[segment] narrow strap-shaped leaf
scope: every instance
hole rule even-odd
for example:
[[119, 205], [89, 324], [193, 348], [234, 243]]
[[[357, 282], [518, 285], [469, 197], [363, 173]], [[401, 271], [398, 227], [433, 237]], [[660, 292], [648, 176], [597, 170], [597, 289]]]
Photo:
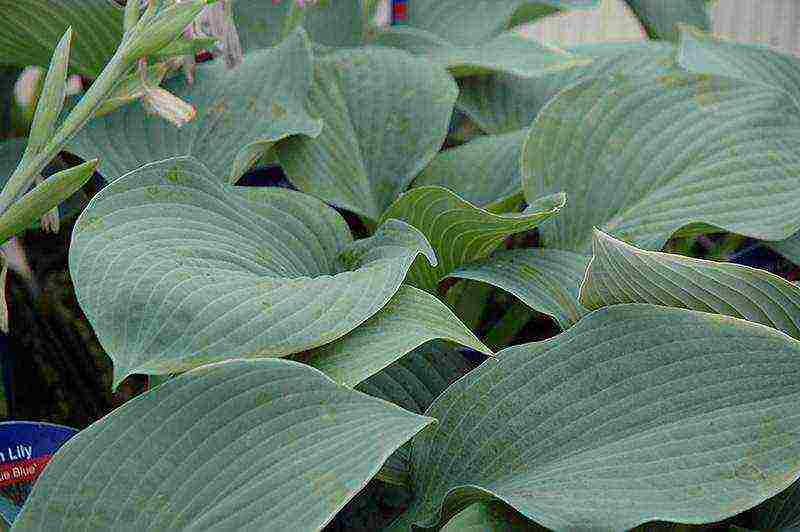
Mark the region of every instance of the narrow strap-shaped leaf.
[[648, 303], [723, 314], [767, 325], [782, 331], [796, 338], [800, 338], [800, 289], [782, 278], [765, 271], [736, 264], [714, 262], [664, 253], [641, 250], [596, 230], [593, 243], [594, 254], [581, 287], [580, 302], [591, 310], [610, 305], [626, 303]]
[[358, 493], [393, 451], [433, 420], [334, 383], [318, 370], [292, 361], [263, 359], [220, 363], [195, 369], [135, 398], [73, 437], [50, 461], [13, 528], [19, 531], [160, 531], [263, 530], [320, 531], [352, 497]]
[[80, 165], [61, 171], [46, 179], [11, 205], [0, 217], [0, 243], [4, 242], [13, 236], [33, 225], [45, 214], [65, 200], [82, 187], [92, 176], [99, 163], [97, 158]]
[[382, 226], [370, 240], [354, 242], [345, 222], [337, 212], [311, 196], [285, 189], [237, 187], [220, 183], [202, 164], [190, 158], [178, 158], [148, 165], [106, 186], [92, 201], [77, 221], [70, 249], [70, 270], [79, 302], [114, 365], [114, 386], [131, 373], [174, 373], [214, 361], [239, 357], [282, 356], [318, 347], [344, 336], [383, 308], [400, 287], [417, 254], [435, 257], [422, 233], [397, 220]]
[[389, 302], [376, 314], [353, 331], [332, 343], [315, 349], [301, 357], [302, 361], [323, 371], [335, 381], [348, 386], [354, 386], [377, 373], [426, 342], [437, 339], [447, 340], [471, 348], [488, 355], [493, 354], [452, 312], [447, 306], [428, 293], [409, 286], [402, 286]]
[[434, 266], [417, 260], [409, 273], [408, 283], [434, 293], [440, 281], [461, 265], [484, 258], [497, 248], [507, 236], [533, 228], [557, 214], [567, 201], [563, 194], [553, 194], [534, 203], [522, 214], [493, 214], [464, 200], [449, 190], [436, 186], [415, 187], [403, 195], [384, 213], [384, 219], [394, 218], [405, 221], [423, 233], [436, 251], [438, 264]]
[[413, 439], [412, 468], [416, 498], [408, 513], [395, 524], [394, 530], [406, 530], [410, 523], [439, 527], [467, 506], [479, 501], [502, 500], [539, 524], [555, 530], [624, 530], [654, 519], [683, 523], [712, 523], [737, 514], [782, 491], [800, 476], [800, 412], [800, 342], [775, 329], [725, 316], [642, 304], [612, 306], [593, 312], [559, 336], [549, 340], [505, 349], [447, 389], [425, 413], [440, 422]]
[[578, 321], [587, 312], [578, 301], [579, 287], [589, 258], [572, 252], [545, 248], [498, 251], [485, 260], [465, 264], [450, 274], [454, 277], [483, 282], [496, 286], [512, 294], [532, 309], [553, 317], [562, 329], [566, 329]]
[[31, 157], [37, 154], [46, 144], [52, 138], [58, 118], [63, 108], [66, 91], [67, 70], [70, 53], [70, 47], [72, 36], [72, 29], [68, 28], [56, 47], [41, 90], [31, 127], [25, 157]]

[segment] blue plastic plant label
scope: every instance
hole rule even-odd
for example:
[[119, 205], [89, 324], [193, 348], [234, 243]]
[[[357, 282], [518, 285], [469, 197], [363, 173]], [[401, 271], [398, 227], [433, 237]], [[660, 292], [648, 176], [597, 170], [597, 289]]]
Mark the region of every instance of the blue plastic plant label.
[[28, 422], [0, 422], [0, 516], [10, 525], [18, 514], [29, 494], [34, 483], [52, 456], [64, 443], [77, 433], [76, 429], [48, 423]]

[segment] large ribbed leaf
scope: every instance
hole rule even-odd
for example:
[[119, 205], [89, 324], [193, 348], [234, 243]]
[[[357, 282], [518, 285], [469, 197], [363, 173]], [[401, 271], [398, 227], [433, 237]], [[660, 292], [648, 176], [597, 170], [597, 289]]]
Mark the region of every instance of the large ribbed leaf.
[[578, 301], [578, 291], [589, 259], [581, 254], [549, 248], [534, 248], [500, 251], [481, 261], [466, 264], [449, 274], [454, 277], [487, 283], [509, 292], [533, 309], [553, 317], [562, 329], [566, 329], [578, 321], [587, 312]]
[[661, 39], [677, 41], [679, 37], [678, 24], [688, 24], [705, 29], [710, 29], [711, 25], [708, 8], [709, 0], [624, 0], [639, 19], [648, 35], [652, 39]]
[[509, 75], [495, 75], [467, 78], [460, 81], [461, 89], [457, 103], [458, 108], [470, 116], [484, 131], [496, 134], [527, 128], [544, 105], [560, 91], [580, 80], [591, 77], [615, 75], [653, 77], [670, 73], [679, 70], [675, 61], [675, 46], [669, 43], [643, 42], [637, 43], [587, 45], [570, 50], [575, 56], [591, 58], [590, 64], [540, 76], [533, 79], [523, 79]]
[[714, 262], [664, 253], [641, 250], [596, 230], [593, 243], [594, 254], [581, 287], [580, 302], [590, 310], [606, 306], [625, 303], [648, 303], [723, 314], [771, 326], [796, 338], [800, 338], [800, 289], [782, 278], [765, 271], [736, 264]]
[[440, 152], [414, 181], [415, 186], [437, 185], [451, 190], [470, 203], [494, 212], [516, 198], [522, 203], [522, 194], [519, 163], [522, 145], [528, 131], [520, 130], [508, 134], [479, 136], [464, 145]]
[[278, 157], [289, 178], [295, 186], [326, 201], [377, 221], [383, 212], [399, 195], [436, 154], [444, 141], [458, 88], [451, 77], [442, 69], [400, 50], [375, 47], [336, 52], [319, 59], [315, 67], [315, 81], [310, 93], [310, 108], [324, 120], [325, 126], [320, 136], [314, 139], [303, 137], [290, 138], [278, 145]]
[[[413, 412], [422, 414], [441, 393], [454, 382], [465, 375], [472, 367], [463, 355], [440, 342], [429, 342], [358, 385], [358, 390], [391, 402]], [[376, 477], [382, 480], [396, 485], [408, 485], [410, 444], [405, 444], [390, 457]]]
[[546, 47], [515, 32], [506, 32], [479, 44], [458, 46], [451, 44], [445, 40], [425, 30], [401, 26], [389, 28], [379, 34], [376, 44], [400, 48], [424, 58], [448, 70], [457, 77], [500, 72], [522, 77], [532, 77], [545, 73], [558, 71], [588, 64], [592, 60], [582, 58], [556, 48]]
[[68, 145], [68, 150], [86, 159], [101, 158], [101, 170], [107, 179], [112, 180], [145, 164], [175, 156], [190, 155], [205, 163], [219, 179], [238, 179], [258, 156], [274, 142], [290, 135], [318, 135], [323, 125], [308, 115], [304, 103], [312, 77], [311, 54], [307, 37], [303, 30], [297, 30], [276, 48], [247, 54], [242, 65], [233, 70], [227, 70], [222, 60], [198, 66], [194, 85], [187, 85], [182, 76], [164, 84], [169, 90], [195, 106], [198, 118], [179, 129], [161, 118], [147, 113], [140, 103], [126, 106], [115, 112], [95, 119], [82, 129]]
[[382, 226], [372, 239], [353, 242], [346, 224], [339, 214], [313, 197], [285, 189], [236, 187], [220, 183], [202, 164], [189, 158], [177, 158], [146, 166], [110, 184], [97, 195], [78, 219], [70, 250], [70, 269], [78, 300], [114, 365], [115, 385], [131, 373], [172, 373], [221, 359], [239, 356], [287, 355], [320, 346], [345, 335], [381, 309], [398, 290], [418, 253], [425, 253], [432, 262], [435, 256], [422, 235], [411, 227], [395, 220]]
[[490, 355], [492, 351], [481, 342], [452, 312], [447, 306], [431, 294], [409, 286], [402, 286], [390, 301], [376, 314], [353, 331], [332, 343], [323, 346], [302, 357], [302, 361], [323, 371], [335, 381], [348, 386], [354, 386], [382, 370], [416, 348], [431, 340], [442, 339], [451, 341]]
[[263, 530], [318, 531], [363, 487], [393, 451], [433, 420], [336, 384], [313, 368], [292, 361], [264, 359], [213, 364], [198, 368], [137, 397], [72, 438], [49, 463], [13, 528], [19, 531], [158, 531]]
[[507, 348], [450, 387], [425, 413], [440, 422], [414, 438], [411, 452], [416, 502], [394, 529], [400, 530], [411, 521], [433, 527], [474, 502], [501, 499], [534, 521], [555, 530], [622, 530], [656, 518], [667, 521], [697, 523], [716, 521], [751, 507], [789, 486], [800, 475], [800, 412], [800, 343], [783, 333], [761, 325], [719, 315], [642, 304], [614, 306], [595, 311], [562, 334], [550, 340]]
[[763, 45], [742, 44], [718, 38], [708, 33], [700, 31], [695, 28], [684, 28], [681, 32], [679, 59], [681, 66], [693, 72], [714, 74], [761, 82], [787, 91], [800, 103], [800, 61], [796, 56], [780, 52]]
[[384, 220], [391, 219], [403, 220], [418, 229], [428, 239], [436, 253], [438, 263], [434, 265], [416, 260], [408, 276], [408, 283], [435, 293], [439, 282], [460, 266], [486, 257], [500, 245], [507, 236], [534, 228], [558, 213], [565, 204], [564, 194], [554, 194], [532, 202], [523, 214], [493, 214], [464, 200], [449, 190], [436, 186], [415, 187], [403, 195], [384, 213]]
[[[303, 25], [313, 41], [328, 46], [357, 46], [363, 42], [366, 25], [364, 18], [365, 12], [362, 8], [360, 0], [321, 0], [308, 4], [304, 9]], [[244, 51], [274, 46], [280, 41], [293, 1], [285, 1], [278, 3], [259, 0], [236, 0], [233, 4], [233, 12]]]
[[31, 65], [47, 66], [50, 62], [54, 49], [68, 27], [72, 27], [74, 36], [70, 52], [70, 71], [91, 77], [96, 77], [114, 53], [122, 37], [122, 11], [110, 0], [0, 0], [0, 64]]
[[581, 252], [589, 252], [594, 226], [645, 249], [660, 249], [673, 232], [693, 223], [703, 223], [756, 238], [776, 240], [788, 237], [800, 228], [800, 156], [793, 147], [800, 141], [800, 117], [791, 95], [765, 85], [709, 75], [671, 74], [652, 79], [634, 78], [598, 78], [577, 83], [550, 101], [535, 119], [523, 149], [522, 168], [523, 188], [528, 199], [559, 191], [565, 192], [570, 199], [561, 216], [541, 229], [546, 245]]
[[471, 45], [481, 43], [509, 28], [564, 9], [571, 9], [593, 7], [599, 3], [594, 0], [416, 0], [409, 3], [407, 23], [411, 26], [426, 30], [456, 45]]

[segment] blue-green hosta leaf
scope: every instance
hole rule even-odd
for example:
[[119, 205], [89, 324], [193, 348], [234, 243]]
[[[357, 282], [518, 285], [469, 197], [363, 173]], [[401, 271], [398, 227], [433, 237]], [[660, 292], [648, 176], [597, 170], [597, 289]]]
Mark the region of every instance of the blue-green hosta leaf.
[[594, 7], [599, 3], [595, 0], [417, 0], [409, 3], [407, 22], [409, 26], [426, 30], [455, 45], [472, 45], [482, 43], [512, 27], [561, 10]]
[[800, 103], [800, 60], [795, 56], [780, 52], [763, 45], [742, 44], [719, 38], [709, 33], [685, 26], [681, 31], [680, 48], [678, 59], [682, 67], [694, 72], [721, 75], [759, 82], [787, 91]]
[[710, 29], [711, 25], [708, 7], [709, 0], [671, 0], [667, 1], [659, 0], [624, 0], [640, 21], [650, 39], [661, 39], [673, 41], [678, 41], [679, 35], [678, 24], [689, 24], [704, 29]]
[[72, 438], [49, 463], [13, 528], [19, 531], [156, 531], [265, 530], [314, 531], [322, 529], [365, 485], [392, 452], [433, 420], [407, 411], [389, 403], [336, 384], [313, 368], [292, 361], [264, 359], [221, 363], [198, 368], [128, 402]]
[[[366, 22], [360, 0], [319, 0], [304, 7], [303, 25], [313, 42], [331, 47], [357, 46], [363, 43], [365, 36]], [[243, 49], [247, 51], [274, 46], [280, 42], [288, 14], [294, 2], [283, 1], [278, 4], [261, 0], [236, 0], [233, 4], [233, 11]]]
[[[472, 367], [463, 355], [442, 342], [434, 341], [421, 346], [404, 357], [358, 385], [356, 389], [393, 403], [409, 411], [422, 414], [441, 393], [454, 382], [465, 375]], [[389, 458], [376, 477], [388, 483], [404, 486], [409, 484], [409, 467], [410, 443], [404, 445]]]
[[535, 119], [523, 149], [522, 166], [523, 189], [528, 199], [563, 190], [570, 199], [562, 215], [541, 229], [546, 245], [578, 252], [590, 252], [594, 226], [645, 249], [660, 249], [667, 239], [679, 228], [700, 222], [755, 238], [777, 240], [790, 236], [800, 228], [800, 157], [793, 146], [800, 141], [800, 114], [788, 93], [759, 84], [709, 75], [671, 74], [654, 78], [597, 78], [579, 82], [550, 101]]
[[486, 132], [496, 134], [527, 128], [544, 105], [559, 92], [580, 80], [600, 76], [630, 76], [653, 77], [679, 71], [675, 60], [676, 48], [671, 43], [643, 42], [637, 43], [584, 45], [570, 50], [575, 56], [593, 59], [588, 65], [527, 79], [502, 74], [468, 78], [460, 80], [461, 89], [457, 103], [458, 108], [467, 114]]
[[317, 138], [294, 137], [278, 144], [278, 157], [287, 175], [295, 186], [328, 202], [376, 221], [436, 154], [444, 141], [457, 92], [453, 79], [442, 69], [400, 50], [376, 47], [338, 51], [317, 60], [309, 105], [315, 114], [324, 120], [325, 128]]
[[463, 46], [453, 45], [431, 33], [417, 28], [399, 26], [387, 29], [379, 34], [376, 44], [400, 48], [424, 58], [450, 71], [454, 76], [459, 77], [500, 72], [522, 77], [531, 77], [550, 72], [554, 72], [588, 64], [592, 60], [579, 57], [559, 49], [545, 46], [514, 32], [506, 32], [479, 44]]
[[335, 381], [348, 386], [354, 386], [382, 370], [416, 348], [431, 340], [442, 339], [463, 345], [489, 355], [493, 354], [452, 312], [446, 305], [430, 294], [410, 286], [402, 286], [389, 302], [377, 313], [352, 332], [331, 343], [315, 349], [310, 353], [302, 357], [302, 361], [324, 372]]
[[647, 303], [723, 314], [767, 325], [800, 339], [800, 289], [784, 279], [766, 271], [735, 264], [714, 262], [664, 253], [641, 250], [596, 230], [593, 242], [594, 254], [581, 287], [580, 302], [591, 310], [611, 305], [627, 303]]
[[442, 528], [442, 532], [539, 532], [546, 530], [527, 520], [517, 512], [498, 502], [478, 502], [467, 507], [455, 516]]
[[768, 246], [795, 264], [800, 266], [800, 234], [796, 234], [787, 239], [779, 241], [769, 242], [767, 244]]
[[497, 209], [515, 201], [523, 203], [519, 163], [523, 141], [527, 136], [526, 129], [500, 135], [482, 135], [463, 145], [439, 153], [414, 181], [414, 186], [426, 186], [437, 185], [453, 191], [466, 201], [493, 212], [503, 212]]
[[440, 422], [414, 438], [411, 448], [416, 502], [396, 526], [417, 522], [428, 527], [441, 524], [471, 503], [500, 499], [541, 525], [557, 530], [623, 530], [653, 519], [687, 523], [714, 522], [748, 509], [789, 486], [800, 475], [800, 415], [796, 407], [800, 398], [800, 343], [775, 329], [725, 316], [640, 304], [614, 306], [595, 311], [559, 336], [546, 341], [507, 348], [450, 387], [425, 413]]
[[57, 44], [68, 27], [72, 27], [74, 35], [69, 58], [70, 71], [95, 78], [101, 71], [113, 54], [122, 38], [122, 10], [108, 0], [0, 0], [0, 52], [0, 64], [11, 64], [23, 66], [32, 65], [47, 67]]
[[220, 180], [236, 180], [245, 172], [253, 161], [274, 142], [291, 135], [318, 135], [322, 127], [321, 122], [310, 117], [303, 105], [312, 79], [311, 54], [306, 34], [300, 28], [274, 49], [256, 51], [245, 56], [243, 64], [233, 70], [227, 70], [222, 60], [198, 66], [193, 86], [187, 85], [182, 77], [164, 84], [170, 91], [195, 106], [198, 115], [193, 121], [179, 129], [161, 118], [147, 113], [140, 103], [127, 106], [115, 112], [92, 120], [68, 145], [68, 150], [86, 159], [98, 157], [102, 162], [101, 168], [106, 178], [112, 180], [145, 164], [176, 156], [190, 155], [205, 163]]
[[454, 277], [487, 283], [507, 291], [533, 309], [553, 317], [562, 329], [566, 329], [578, 321], [587, 312], [578, 301], [579, 287], [588, 263], [588, 258], [581, 254], [549, 248], [534, 248], [500, 251], [481, 261], [466, 264], [449, 275]]
[[560, 212], [566, 201], [564, 194], [553, 194], [533, 202], [524, 213], [493, 214], [464, 200], [449, 190], [436, 186], [415, 187], [404, 194], [384, 213], [384, 220], [393, 219], [403, 220], [419, 230], [431, 244], [439, 262], [433, 266], [416, 260], [407, 279], [408, 283], [432, 292], [436, 291], [439, 282], [460, 266], [486, 257], [500, 245], [508, 235], [532, 229]]
[[104, 347], [114, 361], [114, 385], [131, 373], [172, 373], [230, 357], [286, 355], [317, 347], [342, 337], [380, 310], [399, 288], [418, 253], [424, 253], [435, 263], [435, 256], [422, 235], [408, 225], [394, 220], [381, 227], [373, 238], [354, 242], [341, 215], [312, 197], [285, 189], [236, 187], [221, 183], [200, 163], [187, 157], [150, 164], [108, 185], [93, 200], [77, 221], [70, 249], [70, 269], [78, 300]]

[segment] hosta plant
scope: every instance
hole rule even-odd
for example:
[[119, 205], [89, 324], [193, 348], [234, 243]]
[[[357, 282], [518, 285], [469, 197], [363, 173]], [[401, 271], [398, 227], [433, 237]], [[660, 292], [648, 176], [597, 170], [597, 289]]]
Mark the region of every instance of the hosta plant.
[[[541, 530], [575, 531], [651, 529], [711, 524], [753, 530], [791, 530], [800, 519], [800, 291], [795, 284], [765, 270], [688, 253], [692, 242], [761, 242], [796, 261], [800, 211], [800, 60], [766, 48], [739, 44], [711, 36], [705, 0], [627, 0], [650, 39], [561, 50], [525, 39], [514, 28], [564, 10], [595, 8], [589, 0], [410, 0], [404, 26], [375, 25], [375, 1], [129, 1], [124, 8], [103, 0], [0, 0], [0, 63], [49, 66], [28, 138], [0, 144], [8, 179], [0, 200], [0, 230], [4, 242], [32, 226], [81, 186], [96, 168], [109, 182], [78, 215], [68, 260], [77, 300], [113, 365], [113, 388], [137, 373], [160, 383], [84, 429], [54, 455], [14, 525], [13, 530]], [[38, 176], [61, 151], [89, 161], [45, 179]], [[64, 85], [71, 72], [91, 82], [83, 96], [65, 102]], [[250, 177], [267, 171], [285, 178], [280, 186], [251, 186]]]

